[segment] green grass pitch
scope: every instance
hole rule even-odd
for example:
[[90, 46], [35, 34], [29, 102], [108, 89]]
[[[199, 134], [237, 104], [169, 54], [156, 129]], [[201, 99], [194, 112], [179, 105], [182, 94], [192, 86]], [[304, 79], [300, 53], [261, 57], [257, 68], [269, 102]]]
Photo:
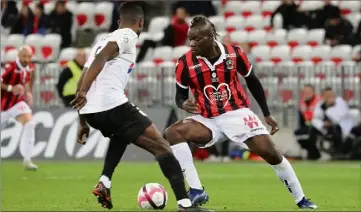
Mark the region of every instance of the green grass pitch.
[[[1, 206], [3, 211], [13, 210], [71, 211], [108, 211], [99, 206], [91, 193], [93, 187], [97, 181], [102, 167], [102, 161], [89, 162], [75, 161], [62, 162], [48, 161], [39, 162], [40, 170], [36, 172], [27, 172], [23, 170], [20, 161], [3, 161], [1, 165]], [[266, 210], [271, 211], [291, 211], [298, 210], [287, 190], [278, 179], [271, 167], [262, 162], [238, 162], [227, 164], [216, 164], [200, 163], [196, 164], [201, 178], [210, 196], [210, 201], [206, 206], [217, 211], [231, 210], [256, 211]], [[306, 194], [319, 205], [319, 211], [360, 211], [361, 200], [360, 195], [360, 163], [313, 163], [299, 162], [293, 164]], [[168, 182], [164, 179], [156, 163], [121, 163], [118, 167], [112, 181], [112, 195], [114, 207], [113, 211], [130, 210], [139, 210], [136, 199], [138, 191], [142, 185], [148, 182], [158, 182], [165, 186], [170, 198], [166, 209], [173, 211], [176, 207], [175, 199]]]

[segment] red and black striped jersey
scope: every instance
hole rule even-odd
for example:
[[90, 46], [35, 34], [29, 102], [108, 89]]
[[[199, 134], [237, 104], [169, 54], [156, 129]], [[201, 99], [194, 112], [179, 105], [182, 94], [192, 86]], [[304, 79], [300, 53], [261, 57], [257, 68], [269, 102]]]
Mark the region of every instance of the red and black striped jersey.
[[[34, 71], [34, 66], [35, 65], [31, 64], [26, 67], [23, 67], [19, 61], [20, 60], [17, 60], [12, 62], [4, 64], [4, 71], [1, 76], [1, 81], [5, 84], [14, 86], [18, 84], [21, 84], [25, 86], [30, 80], [31, 72]], [[15, 95], [11, 92], [9, 92], [5, 90], [1, 90], [1, 111], [5, 111], [9, 109], [19, 102], [24, 101], [24, 96], [16, 95]]]
[[215, 117], [221, 114], [241, 108], [250, 108], [250, 103], [245, 91], [240, 82], [237, 73], [241, 74], [243, 77], [247, 77], [250, 73], [252, 69], [252, 65], [250, 64], [246, 55], [240, 48], [235, 46], [222, 44], [216, 41], [221, 51], [221, 55], [217, 61], [212, 65], [206, 58], [196, 56], [190, 51], [179, 58], [176, 67], [176, 81], [179, 86], [186, 89], [190, 88], [192, 93], [200, 107], [202, 116], [208, 118]]

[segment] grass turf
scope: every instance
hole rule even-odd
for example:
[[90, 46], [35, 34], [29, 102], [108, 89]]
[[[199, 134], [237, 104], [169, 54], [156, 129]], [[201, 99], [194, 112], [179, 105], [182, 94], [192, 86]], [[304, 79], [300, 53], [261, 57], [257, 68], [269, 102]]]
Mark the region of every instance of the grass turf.
[[[14, 210], [73, 211], [107, 211], [99, 206], [91, 193], [93, 187], [97, 181], [102, 167], [102, 161], [91, 162], [73, 161], [66, 162], [44, 161], [39, 162], [40, 170], [36, 172], [27, 172], [22, 169], [21, 162], [3, 160], [1, 166], [1, 187], [2, 191], [1, 198], [2, 211]], [[288, 211], [297, 209], [287, 190], [278, 179], [272, 169], [267, 165], [261, 162], [250, 163], [246, 162], [225, 164], [214, 164], [198, 163], [197, 167], [201, 178], [210, 196], [210, 201], [206, 206], [217, 211], [229, 210], [262, 211], [267, 210]], [[319, 210], [342, 211], [360, 211], [360, 163], [304, 163], [300, 162], [293, 164], [306, 194], [319, 205]], [[176, 207], [175, 199], [169, 184], [163, 177], [156, 163], [121, 163], [113, 177], [112, 186], [112, 197], [115, 210], [139, 210], [136, 199], [137, 192], [143, 184], [149, 182], [158, 182], [165, 186], [169, 194], [170, 199], [166, 208], [173, 211]]]

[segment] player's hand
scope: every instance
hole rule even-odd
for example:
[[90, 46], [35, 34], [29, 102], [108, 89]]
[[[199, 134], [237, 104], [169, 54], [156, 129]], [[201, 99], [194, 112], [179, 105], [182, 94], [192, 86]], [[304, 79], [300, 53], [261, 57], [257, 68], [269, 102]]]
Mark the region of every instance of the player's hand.
[[12, 89], [13, 90], [11, 90], [14, 95], [24, 95], [25, 89], [23, 85], [19, 84], [15, 85]]
[[26, 96], [27, 100], [26, 98], [28, 104], [31, 106], [33, 105], [33, 97], [32, 93], [28, 92], [27, 93], [27, 98]]
[[198, 105], [195, 101], [195, 100], [190, 98], [185, 101], [184, 101], [182, 105], [182, 109], [190, 113], [196, 114], [200, 114], [199, 106]]
[[75, 99], [70, 103], [73, 107], [75, 109], [79, 110], [84, 107], [87, 102], [86, 96], [86, 92], [84, 91], [81, 91], [77, 92]]
[[88, 138], [90, 130], [89, 126], [86, 124], [80, 124], [77, 136], [77, 142], [83, 145], [86, 144], [86, 139]]
[[266, 118], [265, 116], [265, 120], [268, 125], [272, 127], [270, 134], [273, 135], [278, 131], [279, 131], [279, 129], [277, 121], [271, 116], [267, 116]]

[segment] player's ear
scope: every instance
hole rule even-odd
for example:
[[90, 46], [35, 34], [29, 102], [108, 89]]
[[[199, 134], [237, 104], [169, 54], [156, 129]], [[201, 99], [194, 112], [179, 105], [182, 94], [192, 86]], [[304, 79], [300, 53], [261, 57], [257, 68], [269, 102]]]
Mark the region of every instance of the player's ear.
[[142, 28], [144, 27], [144, 19], [140, 19], [139, 23], [139, 27]]
[[121, 22], [121, 20], [118, 20], [118, 28], [120, 26]]

